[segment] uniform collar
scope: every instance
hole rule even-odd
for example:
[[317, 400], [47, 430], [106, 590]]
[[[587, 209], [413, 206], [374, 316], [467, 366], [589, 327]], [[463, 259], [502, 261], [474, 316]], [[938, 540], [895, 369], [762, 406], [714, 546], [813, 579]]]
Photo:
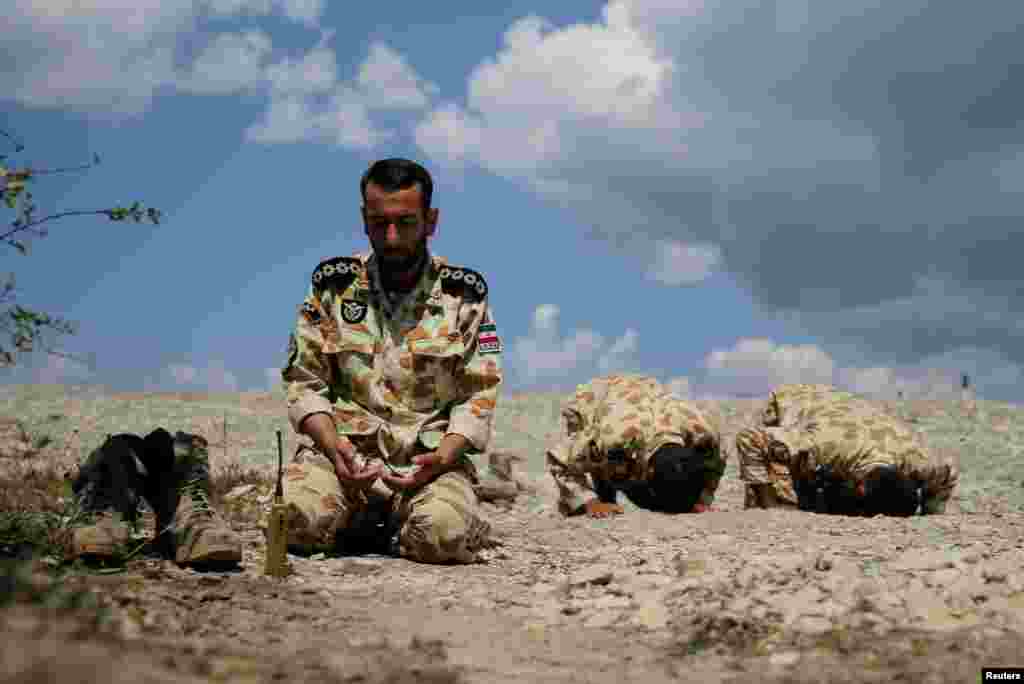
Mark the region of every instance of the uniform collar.
[[441, 268], [447, 262], [441, 257], [432, 255], [428, 247], [427, 254], [427, 263], [413, 289], [400, 298], [397, 307], [393, 307], [384, 291], [379, 268], [379, 261], [372, 252], [365, 255], [359, 255], [365, 266], [364, 271], [367, 275], [369, 288], [386, 314], [391, 317], [398, 313], [398, 309], [407, 302], [423, 300], [427, 305], [440, 306], [442, 302], [441, 280], [438, 276]]

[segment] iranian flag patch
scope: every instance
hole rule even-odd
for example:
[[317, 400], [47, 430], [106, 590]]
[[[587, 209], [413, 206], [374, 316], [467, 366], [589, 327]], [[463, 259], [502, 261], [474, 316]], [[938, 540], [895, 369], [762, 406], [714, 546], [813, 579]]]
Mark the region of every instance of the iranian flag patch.
[[496, 326], [492, 323], [485, 323], [480, 326], [478, 337], [478, 349], [481, 354], [493, 353], [497, 353], [501, 352], [501, 343], [496, 331]]

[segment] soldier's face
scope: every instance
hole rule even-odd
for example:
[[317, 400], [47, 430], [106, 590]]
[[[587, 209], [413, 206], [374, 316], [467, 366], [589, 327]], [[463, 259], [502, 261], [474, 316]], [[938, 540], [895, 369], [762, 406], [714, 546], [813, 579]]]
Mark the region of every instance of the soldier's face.
[[417, 186], [389, 193], [370, 182], [365, 189], [366, 200], [362, 210], [365, 229], [375, 253], [385, 267], [397, 271], [403, 271], [413, 267], [426, 247], [427, 238], [433, 235], [436, 228], [438, 209], [423, 209], [421, 189]]

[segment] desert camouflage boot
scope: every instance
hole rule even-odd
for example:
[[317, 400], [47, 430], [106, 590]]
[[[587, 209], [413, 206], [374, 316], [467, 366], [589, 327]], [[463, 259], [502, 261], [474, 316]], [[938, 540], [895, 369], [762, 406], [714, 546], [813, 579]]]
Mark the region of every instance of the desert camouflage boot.
[[76, 523], [72, 529], [66, 553], [67, 561], [85, 557], [103, 560], [113, 558], [129, 541], [131, 534], [131, 527], [120, 512], [115, 510], [113, 500], [107, 487], [103, 487], [101, 482], [88, 482], [75, 497], [80, 510]]
[[91, 452], [80, 468], [79, 474], [72, 485], [72, 500], [75, 505], [74, 522], [65, 555], [70, 559], [86, 556], [102, 559], [112, 557], [130, 540], [131, 528], [138, 522], [140, 497], [143, 487], [144, 468], [137, 458], [138, 445], [129, 435], [119, 435], [109, 438], [98, 448]]
[[207, 442], [201, 437], [178, 432], [175, 436], [175, 449], [178, 499], [173, 521], [173, 531], [175, 543], [175, 561], [180, 564], [195, 564], [240, 562], [242, 558], [242, 544], [240, 538], [212, 508], [209, 498], [209, 472]]

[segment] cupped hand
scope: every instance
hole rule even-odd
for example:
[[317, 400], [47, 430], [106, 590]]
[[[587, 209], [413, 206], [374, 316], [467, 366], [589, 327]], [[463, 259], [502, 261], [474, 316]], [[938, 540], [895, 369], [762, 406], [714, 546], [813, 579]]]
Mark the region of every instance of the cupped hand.
[[379, 461], [371, 464], [359, 465], [356, 461], [354, 452], [339, 447], [334, 462], [336, 475], [342, 485], [347, 485], [352, 487], [363, 488], [369, 487], [381, 474], [382, 465]]
[[454, 458], [445, 456], [438, 451], [433, 451], [413, 457], [413, 464], [417, 467], [410, 473], [403, 475], [391, 473], [383, 473], [380, 478], [390, 487], [394, 489], [411, 489], [427, 484], [438, 476], [448, 471], [454, 463]]

